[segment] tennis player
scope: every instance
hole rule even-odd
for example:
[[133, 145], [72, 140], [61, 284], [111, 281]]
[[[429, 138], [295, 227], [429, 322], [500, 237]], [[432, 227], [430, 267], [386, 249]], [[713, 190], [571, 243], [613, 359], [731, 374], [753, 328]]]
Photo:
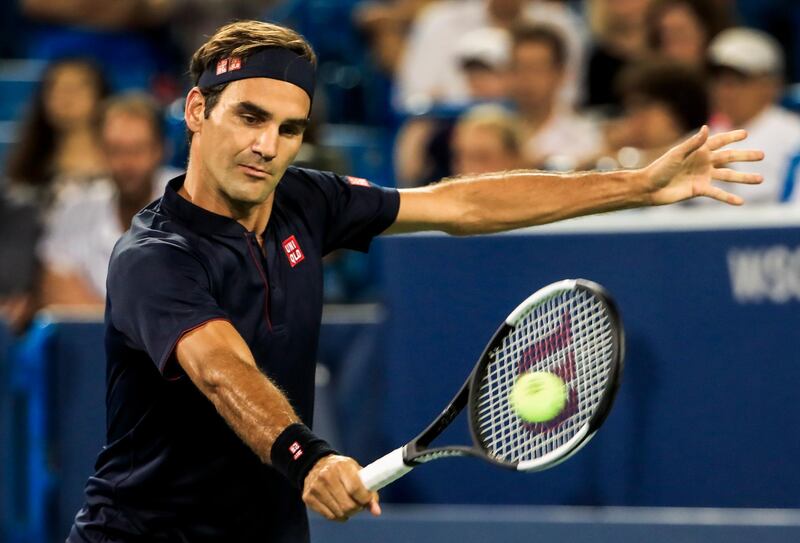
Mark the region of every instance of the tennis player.
[[305, 505], [330, 519], [344, 520], [363, 509], [380, 514], [377, 496], [361, 485], [356, 461], [340, 454], [311, 432], [315, 361], [322, 307], [322, 256], [340, 247], [366, 251], [372, 238], [381, 233], [438, 230], [460, 235], [494, 232], [627, 207], [666, 204], [704, 195], [738, 206], [743, 200], [711, 184], [712, 178], [730, 182], [759, 183], [761, 176], [724, 169], [725, 162], [760, 160], [760, 151], [722, 151], [723, 145], [746, 138], [742, 131], [709, 136], [706, 127], [641, 171], [560, 175], [521, 171], [460, 178], [427, 188], [399, 191], [377, 187], [364, 180], [292, 167], [307, 122], [314, 90], [315, 54], [294, 31], [267, 23], [246, 21], [224, 26], [193, 55], [190, 71], [195, 84], [186, 97], [185, 120], [192, 139], [187, 173], [171, 181], [162, 197], [139, 213], [115, 248], [109, 266], [106, 314], [107, 388], [107, 443], [86, 486], [86, 500], [69, 535], [68, 542], [244, 541], [301, 542], [309, 539]]

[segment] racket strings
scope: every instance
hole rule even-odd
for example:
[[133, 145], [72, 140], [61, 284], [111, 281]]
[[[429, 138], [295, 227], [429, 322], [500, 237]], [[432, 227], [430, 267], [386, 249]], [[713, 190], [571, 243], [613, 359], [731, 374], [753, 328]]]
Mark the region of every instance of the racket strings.
[[[614, 331], [603, 303], [590, 292], [583, 289], [563, 292], [531, 308], [490, 356], [478, 393], [475, 427], [480, 440], [489, 453], [501, 460], [514, 463], [536, 460], [567, 445], [591, 418], [603, 398], [613, 362], [614, 350]], [[521, 373], [547, 371], [560, 376], [566, 383], [568, 394], [567, 404], [561, 414], [552, 421], [542, 424], [526, 423], [516, 414], [508, 398], [512, 388]]]

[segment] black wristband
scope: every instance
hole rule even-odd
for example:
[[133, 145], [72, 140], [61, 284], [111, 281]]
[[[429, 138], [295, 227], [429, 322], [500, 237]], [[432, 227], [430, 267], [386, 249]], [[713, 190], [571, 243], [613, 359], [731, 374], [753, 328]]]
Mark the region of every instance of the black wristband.
[[275, 440], [271, 449], [271, 458], [272, 466], [283, 475], [298, 489], [303, 490], [305, 477], [318, 460], [325, 456], [337, 453], [327, 442], [313, 434], [309, 428], [299, 422], [287, 427]]

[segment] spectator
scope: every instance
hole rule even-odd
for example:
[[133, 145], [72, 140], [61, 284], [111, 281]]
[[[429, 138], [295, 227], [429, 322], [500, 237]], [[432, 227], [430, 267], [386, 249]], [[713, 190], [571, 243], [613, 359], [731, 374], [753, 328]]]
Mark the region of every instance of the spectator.
[[11, 330], [18, 334], [24, 331], [38, 305], [38, 295], [37, 288], [39, 273], [39, 267], [34, 248], [40, 236], [40, 224], [35, 206], [18, 201], [0, 192], [0, 317], [7, 322]]
[[720, 3], [714, 0], [654, 0], [647, 13], [647, 33], [648, 45], [653, 52], [663, 57], [683, 62], [700, 69], [705, 68], [706, 50], [710, 41], [727, 26], [730, 18], [728, 14], [721, 9]]
[[72, 192], [62, 200], [52, 214], [40, 251], [44, 266], [43, 304], [89, 305], [102, 303], [105, 297], [105, 278], [109, 258], [115, 242], [129, 226], [132, 218], [139, 210], [161, 195], [167, 180], [174, 173], [160, 167], [163, 154], [163, 137], [159, 112], [153, 102], [145, 95], [132, 94], [113, 98], [104, 106], [98, 128], [102, 145], [109, 167], [109, 178]]
[[483, 105], [471, 109], [459, 119], [454, 129], [451, 145], [452, 171], [454, 175], [477, 174], [511, 170], [521, 168], [523, 164], [521, 152], [522, 140], [519, 122], [513, 114], [499, 106]]
[[646, 53], [645, 28], [645, 18], [650, 0], [592, 0], [588, 5], [588, 14], [594, 39], [594, 43], [589, 54], [587, 70], [587, 95], [584, 105], [614, 109], [619, 106], [619, 101], [614, 92], [613, 83], [621, 70], [627, 63], [641, 58]]
[[509, 91], [508, 85], [510, 44], [510, 36], [506, 30], [492, 28], [483, 28], [468, 33], [461, 37], [456, 47], [456, 55], [467, 84], [469, 100], [503, 100], [507, 99]]
[[[736, 170], [748, 172], [762, 172], [765, 182], [757, 186], [733, 186], [732, 191], [753, 203], [784, 202], [789, 196], [789, 187], [797, 186], [796, 171], [790, 172], [790, 165], [794, 156], [800, 152], [800, 117], [775, 104], [782, 92], [784, 63], [782, 50], [776, 40], [764, 32], [746, 28], [732, 28], [722, 32], [710, 44], [709, 51], [712, 79], [712, 96], [715, 113], [712, 129], [719, 131], [731, 128], [745, 128], [749, 134], [746, 147], [764, 149], [765, 159], [756, 166], [746, 163], [735, 165]], [[742, 147], [734, 144], [732, 148]]]
[[30, 111], [22, 126], [20, 139], [8, 160], [7, 176], [16, 189], [32, 193], [34, 199], [47, 207], [65, 186], [96, 178], [104, 173], [106, 168], [104, 158], [96, 138], [93, 123], [98, 103], [107, 95], [107, 86], [100, 70], [90, 61], [83, 59], [66, 59], [51, 64], [44, 73], [41, 85], [33, 99]]
[[457, 45], [461, 36], [478, 29], [489, 28], [509, 29], [521, 19], [548, 23], [559, 28], [568, 39], [570, 66], [567, 72], [571, 87], [565, 94], [574, 98], [577, 75], [583, 46], [584, 32], [579, 18], [562, 2], [540, 2], [521, 0], [493, 0], [471, 1], [447, 0], [434, 3], [421, 13], [413, 25], [397, 75], [398, 107], [418, 111], [438, 102], [451, 104], [463, 102], [468, 98], [467, 83], [458, 63]]
[[523, 154], [529, 166], [548, 169], [569, 170], [587, 158], [596, 154], [601, 148], [601, 134], [594, 124], [561, 104], [557, 96], [563, 80], [567, 52], [565, 43], [558, 31], [551, 27], [520, 22], [512, 31], [511, 96], [520, 113], [525, 139]]
[[[451, 137], [455, 120], [452, 112], [444, 108], [443, 115], [431, 113], [409, 119], [400, 130], [395, 145], [395, 173], [398, 184], [405, 187], [423, 185], [430, 181], [451, 175], [450, 164]], [[467, 82], [469, 103], [485, 101], [504, 101], [508, 98], [510, 78], [509, 68], [510, 36], [506, 30], [491, 28], [481, 28], [461, 36], [455, 48], [458, 64]]]
[[[700, 72], [682, 62], [666, 60], [648, 60], [627, 66], [619, 76], [616, 86], [624, 107], [624, 114], [622, 118], [609, 124], [606, 134], [606, 160], [598, 162], [601, 167], [615, 167], [634, 168], [646, 165], [689, 133], [707, 123], [710, 115], [710, 104], [705, 81]], [[590, 164], [593, 169], [599, 164]]]

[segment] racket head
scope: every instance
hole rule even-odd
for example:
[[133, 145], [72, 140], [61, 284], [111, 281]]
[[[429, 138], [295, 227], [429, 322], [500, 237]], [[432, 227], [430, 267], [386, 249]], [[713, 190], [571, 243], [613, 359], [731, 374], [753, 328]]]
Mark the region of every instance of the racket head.
[[[613, 404], [622, 374], [624, 355], [624, 333], [619, 313], [611, 297], [602, 286], [583, 278], [553, 283], [532, 294], [512, 312], [494, 334], [470, 376], [468, 405], [469, 425], [475, 447], [489, 461], [501, 466], [522, 471], [536, 471], [549, 468], [565, 460], [588, 442], [605, 420]], [[538, 424], [526, 422], [517, 415], [510, 403], [509, 395], [518, 376], [530, 371], [550, 371], [565, 380], [568, 393], [566, 407], [553, 420]]]

